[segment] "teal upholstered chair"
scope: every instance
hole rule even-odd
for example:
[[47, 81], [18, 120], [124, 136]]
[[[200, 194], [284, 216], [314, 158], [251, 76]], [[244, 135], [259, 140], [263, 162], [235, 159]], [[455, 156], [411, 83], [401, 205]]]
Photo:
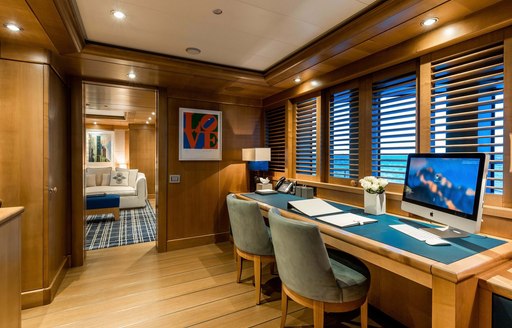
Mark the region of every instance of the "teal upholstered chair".
[[280, 277], [282, 281], [282, 310], [281, 327], [284, 327], [286, 321], [288, 302], [288, 297], [302, 305], [313, 309], [314, 328], [323, 327], [324, 312], [346, 312], [361, 308], [361, 327], [367, 327], [367, 294], [370, 284], [370, 274], [366, 266], [358, 259], [346, 253], [326, 249], [317, 226], [313, 224], [282, 217], [277, 209], [273, 208], [269, 212], [269, 220], [276, 259]]
[[235, 248], [235, 256], [237, 268], [237, 274], [236, 281], [240, 282], [241, 278], [243, 259], [249, 260], [254, 262], [254, 280], [256, 292], [256, 304], [260, 304], [261, 296], [261, 267], [262, 263], [274, 263], [275, 259], [274, 252], [269, 230], [265, 223], [259, 208], [259, 206], [256, 202], [237, 199], [234, 194], [227, 195], [227, 204]]

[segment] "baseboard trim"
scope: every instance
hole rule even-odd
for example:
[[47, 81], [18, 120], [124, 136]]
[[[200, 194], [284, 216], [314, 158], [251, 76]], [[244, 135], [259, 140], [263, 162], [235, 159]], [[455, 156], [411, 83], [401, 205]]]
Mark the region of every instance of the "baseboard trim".
[[70, 255], [64, 257], [60, 266], [54, 278], [48, 287], [24, 292], [21, 293], [22, 309], [26, 309], [44, 305], [49, 304], [53, 301], [58, 289], [64, 278], [67, 272], [67, 270], [70, 264]]
[[212, 234], [185, 238], [170, 240], [167, 241], [167, 250], [175, 250], [187, 248], [204, 245], [228, 241], [230, 236], [229, 232], [223, 232], [225, 233]]

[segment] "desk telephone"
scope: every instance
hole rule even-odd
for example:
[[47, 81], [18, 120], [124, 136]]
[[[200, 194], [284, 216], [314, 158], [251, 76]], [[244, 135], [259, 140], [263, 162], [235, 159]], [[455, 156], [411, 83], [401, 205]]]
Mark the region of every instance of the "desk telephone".
[[278, 192], [283, 193], [293, 193], [295, 184], [294, 182], [288, 180], [287, 181], [285, 177], [281, 177], [277, 182], [275, 188]]

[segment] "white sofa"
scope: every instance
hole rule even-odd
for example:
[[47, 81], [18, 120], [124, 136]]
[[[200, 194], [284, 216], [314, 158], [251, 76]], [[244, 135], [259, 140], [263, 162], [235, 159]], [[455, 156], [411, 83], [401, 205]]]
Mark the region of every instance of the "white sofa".
[[[146, 178], [144, 174], [135, 169], [121, 169], [117, 168], [114, 172], [110, 167], [104, 168], [94, 168], [86, 168], [86, 195], [99, 194], [103, 193], [110, 194], [116, 194], [120, 195], [120, 209], [146, 207], [147, 191], [147, 187]], [[121, 171], [128, 172], [127, 185], [113, 185], [110, 183], [112, 176], [117, 174]], [[109, 184], [104, 180], [108, 178]], [[95, 179], [95, 183], [91, 181]]]

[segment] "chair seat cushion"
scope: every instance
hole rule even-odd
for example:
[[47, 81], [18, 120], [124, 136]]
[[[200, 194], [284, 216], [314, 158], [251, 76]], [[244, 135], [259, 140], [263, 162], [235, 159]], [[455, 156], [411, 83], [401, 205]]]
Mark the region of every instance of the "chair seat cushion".
[[362, 298], [367, 294], [370, 284], [370, 273], [364, 263], [357, 258], [349, 254], [339, 251], [331, 249], [327, 249], [331, 266], [338, 286], [339, 286], [342, 292], [342, 296], [343, 302], [350, 302]]

